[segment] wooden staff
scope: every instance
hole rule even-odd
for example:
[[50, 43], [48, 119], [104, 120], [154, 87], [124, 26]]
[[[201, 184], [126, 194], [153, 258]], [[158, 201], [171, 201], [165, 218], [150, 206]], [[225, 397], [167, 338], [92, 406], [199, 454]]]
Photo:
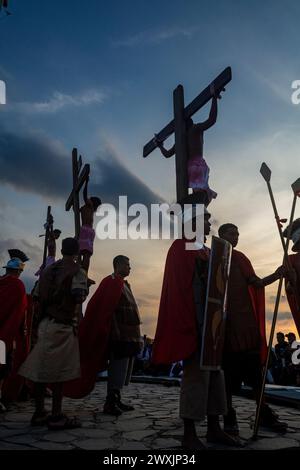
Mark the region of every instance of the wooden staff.
[[[271, 176], [271, 170], [263, 162], [260, 172], [267, 183], [272, 205], [284, 251], [283, 263], [288, 262], [289, 264], [288, 255], [288, 249], [291, 236], [292, 222], [293, 224], [295, 210], [296, 206], [297, 196], [299, 196], [300, 188], [300, 178], [295, 181], [291, 186], [294, 194], [290, 217], [286, 242], [284, 241], [280, 221], [273, 194], [270, 182]], [[259, 401], [257, 405], [253, 436], [251, 437], [255, 440], [257, 438], [261, 408], [265, 390], [266, 379], [267, 375], [269, 360], [271, 352], [274, 336], [278, 313], [283, 282], [283, 274], [282, 274], [279, 281], [276, 298], [274, 309], [272, 324], [268, 346], [267, 357], [265, 364]]]

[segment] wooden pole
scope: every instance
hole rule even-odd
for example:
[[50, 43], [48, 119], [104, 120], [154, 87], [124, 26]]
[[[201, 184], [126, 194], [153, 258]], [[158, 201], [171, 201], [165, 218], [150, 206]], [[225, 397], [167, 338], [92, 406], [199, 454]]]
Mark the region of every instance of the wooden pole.
[[44, 269], [46, 264], [47, 255], [48, 245], [48, 241], [50, 230], [50, 226], [51, 206], [48, 206], [47, 210], [46, 225], [45, 236], [44, 245], [43, 256], [42, 269]]
[[[281, 275], [278, 286], [276, 298], [271, 329], [268, 347], [267, 357], [264, 369], [261, 390], [259, 400], [256, 411], [256, 415], [253, 434], [252, 438], [255, 440], [257, 439], [261, 409], [265, 390], [266, 379], [268, 370], [268, 366], [271, 353], [275, 330], [277, 320], [280, 301], [283, 282], [283, 275]], [[296, 204], [297, 199], [297, 195], [295, 192], [294, 195], [290, 217], [288, 234], [286, 242], [284, 246], [284, 251], [283, 264], [286, 258], [286, 253], [288, 253], [289, 244], [291, 236], [292, 223], [293, 223]]]
[[174, 90], [173, 97], [174, 114], [175, 144], [176, 186], [177, 196], [177, 201], [181, 201], [188, 196], [188, 182], [187, 167], [188, 151], [187, 146], [186, 123], [184, 117], [184, 90], [182, 85], [180, 85]]

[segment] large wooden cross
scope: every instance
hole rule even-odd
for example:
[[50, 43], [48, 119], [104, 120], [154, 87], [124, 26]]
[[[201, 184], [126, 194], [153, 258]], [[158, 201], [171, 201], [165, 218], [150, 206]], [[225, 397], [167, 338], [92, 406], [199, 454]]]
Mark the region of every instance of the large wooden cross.
[[75, 238], [78, 239], [80, 232], [80, 191], [83, 186], [89, 178], [90, 170], [90, 165], [86, 163], [81, 171], [82, 163], [82, 159], [81, 154], [78, 159], [77, 149], [73, 147], [72, 154], [72, 165], [73, 183], [73, 187], [65, 206], [66, 211], [69, 211], [73, 206], [75, 229]]
[[[188, 196], [188, 185], [187, 164], [188, 154], [186, 125], [186, 121], [190, 118], [208, 102], [212, 97], [210, 85], [205, 88], [190, 104], [185, 107], [184, 102], [184, 90], [182, 85], [178, 85], [173, 94], [174, 119], [165, 126], [156, 136], [159, 141], [163, 142], [175, 132], [175, 150], [176, 172], [176, 188], [177, 202], [181, 201]], [[212, 83], [217, 96], [222, 90], [231, 80], [232, 76], [230, 67], [227, 67], [224, 71], [215, 78]], [[143, 153], [143, 157], [146, 157], [158, 147], [153, 138], [144, 146]]]

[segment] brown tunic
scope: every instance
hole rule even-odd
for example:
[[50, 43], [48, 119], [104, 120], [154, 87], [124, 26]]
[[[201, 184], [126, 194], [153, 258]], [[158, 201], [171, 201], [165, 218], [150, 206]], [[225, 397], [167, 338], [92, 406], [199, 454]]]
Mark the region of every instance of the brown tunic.
[[259, 350], [260, 346], [260, 338], [259, 329], [253, 309], [248, 289], [248, 280], [244, 276], [238, 262], [233, 257], [231, 265], [228, 288], [227, 313], [226, 325], [225, 348], [225, 352], [235, 352], [251, 350]]
[[118, 305], [113, 316], [111, 332], [111, 338], [112, 350], [119, 356], [128, 357], [136, 355], [140, 351], [141, 345], [140, 318], [138, 308], [129, 284], [127, 281], [124, 281], [124, 285]]

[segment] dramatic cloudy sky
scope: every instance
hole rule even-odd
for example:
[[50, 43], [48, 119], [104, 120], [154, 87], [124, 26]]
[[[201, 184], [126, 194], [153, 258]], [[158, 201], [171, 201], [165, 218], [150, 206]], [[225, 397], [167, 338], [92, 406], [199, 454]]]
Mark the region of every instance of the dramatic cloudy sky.
[[[282, 252], [265, 185], [259, 173], [260, 163], [265, 160], [273, 170], [273, 186], [281, 217], [288, 217], [292, 198], [290, 184], [300, 176], [299, 159], [300, 137], [299, 129], [300, 107], [291, 103], [292, 82], [300, 78], [299, 51], [299, 28], [300, 6], [297, 1], [258, 1], [220, 0], [214, 3], [201, 0], [159, 0], [66, 1], [10, 0], [11, 17], [0, 16], [0, 78], [7, 84], [7, 104], [0, 106], [0, 261], [5, 262], [8, 247], [21, 247], [31, 258], [23, 278], [28, 288], [32, 285], [34, 272], [41, 261], [42, 245], [41, 233], [47, 205], [52, 204], [56, 226], [62, 229], [65, 237], [73, 234], [73, 214], [64, 212], [64, 204], [71, 186], [71, 149], [76, 146], [92, 167], [91, 188], [106, 202], [115, 202], [118, 195], [128, 195], [130, 202], [174, 201], [174, 159], [163, 160], [157, 151], [147, 159], [142, 158], [143, 145], [170, 120], [172, 112], [172, 90], [180, 83], [184, 84], [187, 103], [229, 64], [234, 75], [220, 103], [218, 122], [205, 136], [205, 156], [211, 168], [211, 185], [220, 195], [210, 206], [213, 217], [213, 234], [220, 223], [232, 222], [238, 225], [241, 233], [240, 247], [250, 258], [259, 276], [269, 274], [281, 262]], [[111, 259], [122, 252], [130, 257], [133, 269], [130, 281], [140, 305], [144, 332], [152, 336], [155, 329], [164, 262], [169, 243], [165, 241], [96, 241], [90, 276], [98, 281], [111, 271]], [[278, 329], [295, 331], [286, 301], [283, 296]], [[268, 319], [273, 308], [276, 289], [275, 285], [267, 289]], [[201, 120], [207, 116], [207, 106], [195, 118]]]

